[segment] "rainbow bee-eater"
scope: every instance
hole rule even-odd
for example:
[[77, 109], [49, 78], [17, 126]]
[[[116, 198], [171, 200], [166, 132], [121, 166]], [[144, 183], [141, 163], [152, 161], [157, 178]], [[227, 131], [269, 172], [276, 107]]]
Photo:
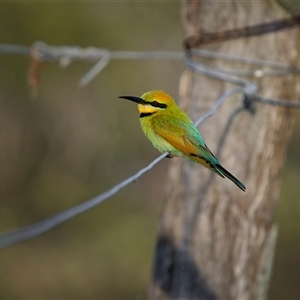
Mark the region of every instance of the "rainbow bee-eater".
[[140, 115], [140, 121], [141, 127], [145, 135], [152, 143], [156, 149], [163, 153], [168, 152], [167, 157], [171, 158], [175, 156], [183, 156], [192, 161], [198, 163], [215, 172], [222, 177], [226, 177], [236, 184], [241, 190], [245, 191], [246, 189], [243, 183], [242, 183], [224, 168], [223, 168], [218, 160], [209, 149], [205, 143], [199, 132], [191, 120], [185, 112], [179, 108], [173, 98], [161, 90], [154, 90], [143, 94], [141, 97], [131, 96], [121, 96], [118, 98], [123, 98], [134, 102], [138, 104], [138, 108]]

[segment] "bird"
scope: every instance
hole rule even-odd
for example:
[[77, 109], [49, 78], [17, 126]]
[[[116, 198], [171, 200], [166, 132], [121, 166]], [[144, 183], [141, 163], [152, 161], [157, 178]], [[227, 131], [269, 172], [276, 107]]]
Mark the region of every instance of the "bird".
[[172, 158], [178, 156], [183, 156], [189, 160], [202, 165], [207, 168], [213, 171], [223, 178], [227, 177], [229, 179], [239, 187], [242, 191], [246, 191], [246, 186], [223, 167], [218, 160], [206, 145], [201, 135], [192, 121], [186, 113], [182, 109], [178, 107], [174, 99], [162, 90], [153, 90], [143, 94], [141, 97], [131, 96], [118, 96], [120, 98], [132, 101], [138, 104], [139, 117], [141, 128], [145, 135], [152, 143], [157, 150], [162, 153], [168, 152], [167, 158]]

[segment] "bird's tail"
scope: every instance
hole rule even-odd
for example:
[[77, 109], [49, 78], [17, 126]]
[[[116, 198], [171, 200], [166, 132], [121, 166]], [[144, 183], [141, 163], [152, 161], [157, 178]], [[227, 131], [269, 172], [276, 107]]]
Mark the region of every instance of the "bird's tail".
[[223, 177], [225, 176], [238, 186], [241, 190], [246, 191], [246, 188], [244, 184], [242, 183], [230, 173], [224, 168], [221, 165], [217, 164], [214, 166], [217, 173]]

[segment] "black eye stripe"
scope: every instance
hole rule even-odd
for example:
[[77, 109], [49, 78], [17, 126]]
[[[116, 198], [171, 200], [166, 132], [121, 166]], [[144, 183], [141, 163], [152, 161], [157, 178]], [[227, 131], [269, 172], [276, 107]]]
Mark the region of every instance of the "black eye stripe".
[[154, 107], [163, 108], [167, 108], [167, 105], [163, 103], [160, 103], [156, 101], [151, 101], [153, 102], [149, 102], [150, 105]]

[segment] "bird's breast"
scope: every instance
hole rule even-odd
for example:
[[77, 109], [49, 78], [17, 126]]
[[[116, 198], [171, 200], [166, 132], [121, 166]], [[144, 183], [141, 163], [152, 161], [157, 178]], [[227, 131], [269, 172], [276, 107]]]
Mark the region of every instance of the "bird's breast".
[[141, 127], [145, 135], [151, 142], [154, 147], [155, 148], [162, 153], [166, 152], [170, 152], [175, 156], [177, 156], [181, 153], [175, 148], [161, 136], [158, 132], [159, 131], [157, 127], [159, 123], [157, 120], [158, 118], [155, 113], [153, 116], [143, 117], [145, 118], [140, 118], [140, 121]]

